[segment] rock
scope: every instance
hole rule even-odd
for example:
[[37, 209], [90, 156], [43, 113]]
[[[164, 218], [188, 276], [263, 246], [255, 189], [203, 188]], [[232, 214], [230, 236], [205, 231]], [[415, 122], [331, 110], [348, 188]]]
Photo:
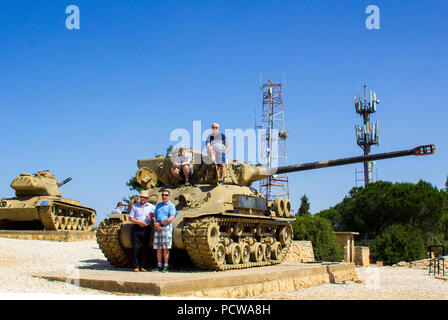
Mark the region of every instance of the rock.
[[398, 262], [399, 263], [392, 265], [395, 267], [408, 267], [409, 265], [410, 264], [404, 261], [402, 261]]
[[293, 241], [293, 242], [290, 249], [288, 254], [285, 259], [285, 261], [296, 262], [313, 262], [314, 260], [314, 256], [313, 249], [311, 241]]

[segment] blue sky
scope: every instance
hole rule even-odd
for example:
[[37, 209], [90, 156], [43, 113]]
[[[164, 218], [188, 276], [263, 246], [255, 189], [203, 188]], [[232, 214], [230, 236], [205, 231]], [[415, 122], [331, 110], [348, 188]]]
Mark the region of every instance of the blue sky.
[[[448, 173], [446, 164], [448, 139], [446, 131], [448, 79], [447, 2], [443, 1], [170, 1], [102, 1], [96, 0], [46, 1], [0, 0], [0, 103], [1, 119], [0, 196], [10, 197], [15, 194], [9, 185], [18, 173], [49, 169], [61, 180], [72, 175], [73, 181], [63, 187], [63, 194], [97, 210], [101, 221], [123, 196], [132, 194], [124, 184], [137, 171], [137, 160], [163, 153], [168, 145], [171, 131], [177, 128], [192, 130], [192, 121], [201, 120], [204, 129], [217, 120], [223, 128], [253, 128], [255, 113], [261, 111], [260, 73], [264, 80], [285, 81], [284, 98], [286, 126], [290, 133], [287, 143], [289, 164], [361, 155], [363, 151], [356, 145], [354, 126], [363, 120], [354, 112], [353, 97], [367, 79], [368, 87], [376, 91], [381, 102], [371, 120], [379, 120], [381, 144], [373, 149], [374, 153], [405, 149], [425, 144], [436, 144], [437, 154], [426, 158], [408, 157], [377, 162], [374, 177], [393, 182], [417, 182], [420, 178], [442, 189]], [[292, 208], [297, 209], [300, 197], [307, 193], [313, 214], [339, 202], [355, 184], [355, 169], [362, 170], [362, 164], [289, 174]], [[372, 3], [380, 8], [380, 30], [367, 30], [365, 8]], [[80, 30], [68, 30], [65, 25], [67, 6], [73, 4], [80, 8]]]

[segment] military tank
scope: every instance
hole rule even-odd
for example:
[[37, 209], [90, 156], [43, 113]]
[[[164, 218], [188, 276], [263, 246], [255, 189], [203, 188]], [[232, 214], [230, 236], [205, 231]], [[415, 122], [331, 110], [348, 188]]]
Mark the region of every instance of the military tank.
[[[251, 187], [252, 183], [277, 173], [287, 173], [411, 155], [427, 155], [435, 152], [434, 144], [407, 150], [348, 158], [292, 165], [271, 169], [260, 166], [252, 166], [243, 162], [233, 161], [225, 164], [226, 172], [223, 186], [219, 184], [217, 168], [208, 157], [197, 151], [192, 150], [194, 174], [190, 178], [191, 186], [184, 186], [170, 171], [172, 164], [170, 157], [159, 156], [155, 158], [138, 160], [136, 178], [139, 184], [149, 192], [149, 201], [155, 204], [161, 201], [161, 189], [168, 189], [171, 194], [171, 200], [175, 205], [178, 213], [173, 222], [173, 250], [187, 252], [190, 260], [197, 267], [208, 270], [227, 270], [269, 265], [281, 263], [285, 258], [291, 245], [293, 232], [290, 222], [295, 219], [291, 217], [291, 207], [289, 199], [279, 198], [269, 201], [255, 189]], [[97, 231], [97, 241], [105, 256], [112, 265], [118, 267], [131, 267], [131, 225], [127, 214], [111, 215], [99, 224]], [[177, 258], [173, 257], [169, 260], [175, 262]]]
[[60, 182], [47, 170], [37, 172], [33, 175], [26, 173], [22, 173], [12, 181], [11, 187], [16, 193], [16, 197], [8, 199], [4, 198], [0, 200], [0, 229], [39, 230], [68, 230], [91, 231], [96, 219], [96, 212], [94, 209], [82, 206], [80, 202], [75, 200], [63, 198], [59, 188], [73, 179], [70, 177]]

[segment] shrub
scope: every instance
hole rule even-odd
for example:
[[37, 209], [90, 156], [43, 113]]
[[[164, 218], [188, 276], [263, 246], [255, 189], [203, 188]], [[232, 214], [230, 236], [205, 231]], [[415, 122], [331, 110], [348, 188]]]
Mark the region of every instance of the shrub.
[[376, 238], [372, 245], [373, 256], [375, 256], [377, 260], [382, 261], [387, 265], [391, 265], [403, 261], [413, 261], [426, 258], [426, 250], [423, 235], [421, 231], [410, 225], [405, 226], [397, 224], [389, 228]]
[[320, 217], [304, 215], [306, 216], [296, 216], [296, 220], [292, 224], [294, 232], [294, 240], [307, 240], [312, 242], [315, 259], [319, 261], [342, 261], [342, 250], [330, 224], [326, 219]]

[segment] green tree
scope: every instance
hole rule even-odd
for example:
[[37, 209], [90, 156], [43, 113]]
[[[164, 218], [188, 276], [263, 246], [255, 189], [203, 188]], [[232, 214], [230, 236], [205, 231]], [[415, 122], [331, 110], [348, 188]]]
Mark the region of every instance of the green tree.
[[383, 261], [385, 264], [390, 265], [403, 261], [413, 261], [426, 258], [426, 250], [422, 232], [418, 229], [411, 225], [404, 226], [400, 224], [395, 224], [384, 231], [381, 235], [377, 237], [372, 246], [372, 255], [376, 257], [376, 260]]
[[298, 215], [300, 216], [311, 215], [310, 210], [310, 204], [307, 196], [305, 195], [303, 195], [300, 199], [301, 203], [298, 211]]
[[379, 181], [360, 188], [353, 188], [341, 203], [337, 204], [334, 209], [341, 213], [342, 219], [342, 228], [346, 231], [358, 231], [363, 239], [368, 238], [372, 239], [384, 232], [387, 228], [395, 224], [400, 224], [405, 225], [409, 224], [420, 229], [425, 234], [433, 233], [439, 231], [446, 212], [447, 197], [435, 187], [425, 181], [420, 181], [416, 184], [408, 183], [395, 183]]
[[330, 208], [325, 210], [320, 211], [314, 215], [325, 219], [329, 221], [332, 227], [335, 231], [343, 231], [343, 219], [341, 213], [333, 207]]
[[137, 182], [137, 180], [135, 176], [131, 178], [126, 182], [126, 186], [128, 186], [131, 191], [137, 191], [139, 192], [145, 189]]
[[296, 216], [296, 220], [291, 223], [294, 231], [294, 240], [307, 240], [312, 242], [315, 259], [319, 261], [342, 261], [342, 250], [330, 224], [326, 219], [319, 217], [314, 217], [310, 215], [306, 215], [302, 216]]

